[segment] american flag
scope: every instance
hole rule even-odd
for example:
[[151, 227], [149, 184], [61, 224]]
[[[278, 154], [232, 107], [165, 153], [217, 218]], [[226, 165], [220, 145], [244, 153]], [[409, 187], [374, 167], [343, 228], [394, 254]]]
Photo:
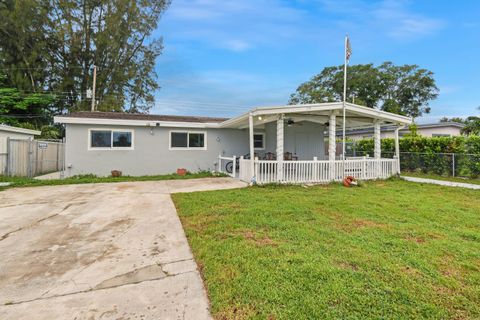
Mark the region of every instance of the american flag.
[[349, 38], [347, 35], [346, 39], [345, 50], [345, 54], [347, 63], [349, 62], [352, 52], [352, 51]]

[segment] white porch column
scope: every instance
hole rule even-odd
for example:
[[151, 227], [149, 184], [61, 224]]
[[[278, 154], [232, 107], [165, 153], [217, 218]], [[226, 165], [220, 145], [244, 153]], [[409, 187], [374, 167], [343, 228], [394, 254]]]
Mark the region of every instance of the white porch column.
[[395, 130], [395, 157], [397, 161], [396, 162], [396, 173], [399, 174], [400, 174], [400, 156], [399, 137], [399, 131], [404, 128], [403, 124], [402, 126], [398, 126]]
[[328, 150], [330, 165], [330, 180], [334, 180], [335, 178], [335, 170], [336, 148], [336, 114], [337, 113], [333, 112], [330, 114], [329, 125], [329, 150]]
[[276, 146], [277, 162], [277, 182], [281, 182], [283, 179], [283, 172], [284, 150], [284, 114], [278, 116], [280, 117], [277, 120], [277, 142]]
[[374, 158], [376, 159], [380, 159], [381, 157], [381, 133], [380, 120], [375, 120], [374, 125]]
[[380, 121], [375, 119], [374, 124], [374, 149], [375, 169], [375, 178], [380, 178], [381, 172], [380, 173], [381, 165], [380, 161], [381, 157], [381, 132]]
[[253, 182], [255, 178], [255, 170], [254, 157], [255, 159], [254, 152], [254, 130], [253, 119], [253, 115], [251, 112], [249, 115], [249, 140], [250, 160], [250, 172], [251, 174], [250, 178], [250, 182], [254, 183]]

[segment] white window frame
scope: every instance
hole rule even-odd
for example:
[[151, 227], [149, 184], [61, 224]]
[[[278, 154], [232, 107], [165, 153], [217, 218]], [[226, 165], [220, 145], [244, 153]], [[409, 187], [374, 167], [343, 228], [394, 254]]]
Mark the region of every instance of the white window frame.
[[255, 146], [254, 150], [265, 150], [266, 146], [266, 139], [265, 132], [254, 132], [254, 135], [262, 135], [262, 147], [260, 148], [256, 148]]
[[[135, 138], [134, 131], [133, 129], [120, 129], [100, 128], [89, 128], [88, 131], [88, 139], [87, 144], [89, 152], [90, 151], [106, 151], [127, 150], [134, 150], [134, 142]], [[111, 133], [111, 147], [92, 147], [91, 144], [91, 137], [92, 131], [110, 131]], [[131, 135], [131, 146], [129, 147], [113, 147], [113, 132], [129, 132]]]
[[[207, 150], [207, 131], [201, 131], [181, 130], [173, 130], [169, 131], [169, 150], [203, 150]], [[187, 144], [189, 144], [189, 135], [192, 134], [203, 134], [204, 136], [204, 147], [192, 147], [186, 146], [188, 147], [172, 147], [172, 133], [186, 133], [187, 135]]]

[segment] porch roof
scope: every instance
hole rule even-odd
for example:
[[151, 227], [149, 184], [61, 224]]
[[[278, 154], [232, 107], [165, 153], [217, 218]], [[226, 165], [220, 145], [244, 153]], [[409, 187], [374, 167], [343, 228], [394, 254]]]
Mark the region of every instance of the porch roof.
[[[226, 128], [247, 128], [250, 114], [254, 117], [254, 126], [260, 125], [277, 120], [279, 114], [284, 114], [287, 119], [291, 119], [296, 122], [308, 121], [322, 124], [326, 124], [332, 111], [337, 113], [337, 125], [343, 126], [342, 120], [343, 102], [334, 102], [332, 103], [306, 104], [298, 105], [291, 105], [254, 108], [248, 112], [220, 123], [219, 127]], [[380, 120], [383, 125], [407, 125], [412, 123], [412, 118], [374, 109], [350, 103], [346, 103], [346, 121], [345, 125], [348, 129], [371, 127], [375, 120]]]

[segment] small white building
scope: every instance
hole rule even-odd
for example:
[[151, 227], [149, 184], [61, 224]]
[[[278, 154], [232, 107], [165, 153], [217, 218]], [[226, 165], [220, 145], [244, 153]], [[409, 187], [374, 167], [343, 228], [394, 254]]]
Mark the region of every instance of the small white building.
[[[441, 123], [421, 124], [417, 124], [417, 134], [424, 137], [443, 137], [462, 136], [462, 130], [465, 125], [457, 122], [439, 122]], [[352, 140], [359, 140], [364, 139], [373, 138], [374, 133], [372, 128], [363, 128], [359, 129], [355, 129], [346, 131], [346, 137]], [[395, 126], [382, 128], [381, 138], [395, 138]], [[409, 127], [407, 127], [399, 131], [400, 137], [410, 133]]]
[[39, 135], [42, 133], [39, 131], [16, 127], [0, 124], [0, 174], [4, 174], [7, 163], [7, 140], [10, 139], [24, 140], [33, 139], [35, 135]]
[[41, 133], [40, 131], [27, 129], [18, 127], [15, 127], [3, 124], [0, 124], [0, 139], [12, 138], [13, 139], [33, 139], [35, 135], [40, 135]]

